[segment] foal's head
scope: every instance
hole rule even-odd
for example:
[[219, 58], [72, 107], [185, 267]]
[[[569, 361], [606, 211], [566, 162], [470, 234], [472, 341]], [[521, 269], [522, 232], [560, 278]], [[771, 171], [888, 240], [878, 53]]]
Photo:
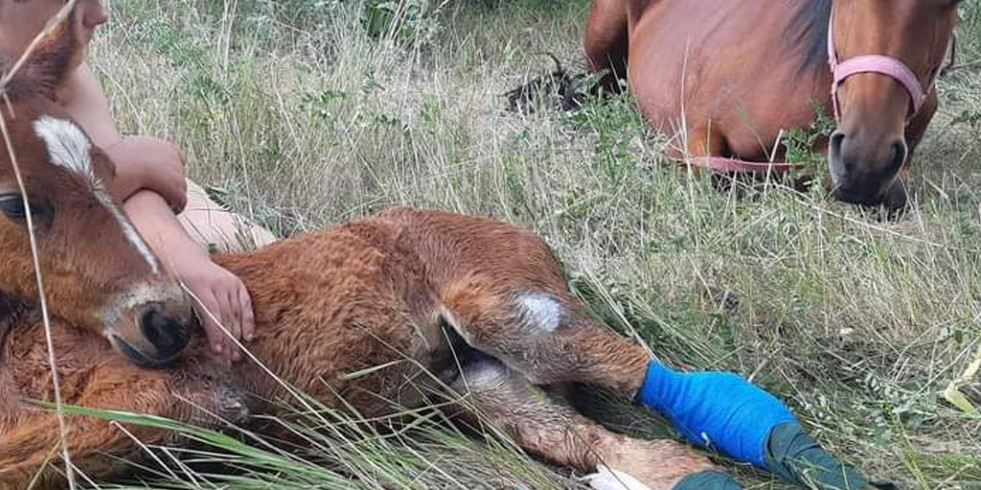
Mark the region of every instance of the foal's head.
[[924, 93], [929, 93], [945, 59], [956, 22], [958, 0], [833, 0], [829, 50], [838, 61], [837, 96], [840, 112], [838, 130], [832, 135], [829, 154], [830, 166], [838, 198], [853, 203], [905, 205], [906, 197], [898, 176], [909, 155], [906, 136], [908, 122], [918, 114]]
[[[38, 297], [28, 231], [28, 213], [32, 219], [45, 291], [51, 312], [108, 339], [118, 350], [137, 362], [150, 365], [166, 362], [177, 355], [187, 344], [191, 306], [175, 280], [169, 276], [107, 190], [115, 172], [111, 161], [53, 100], [55, 92], [67, 77], [79, 43], [67, 28], [58, 29], [4, 90], [7, 103], [0, 98], [0, 110], [10, 138], [10, 145], [3, 139], [0, 151], [0, 291], [33, 303]], [[14, 174], [14, 157], [21, 171], [26, 192], [22, 193]], [[30, 206], [29, 212], [23, 201], [25, 194]]]

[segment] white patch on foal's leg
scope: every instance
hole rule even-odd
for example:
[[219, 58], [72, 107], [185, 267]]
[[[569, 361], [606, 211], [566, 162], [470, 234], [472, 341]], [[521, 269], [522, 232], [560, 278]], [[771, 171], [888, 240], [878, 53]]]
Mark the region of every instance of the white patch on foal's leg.
[[564, 312], [563, 306], [555, 299], [547, 295], [539, 293], [524, 293], [518, 297], [518, 305], [528, 325], [548, 333], [554, 332], [560, 325]]
[[48, 116], [43, 116], [34, 121], [33, 127], [38, 136], [44, 142], [52, 163], [68, 170], [81, 177], [88, 182], [95, 197], [118, 221], [126, 238], [150, 267], [153, 274], [158, 274], [160, 270], [157, 260], [135, 228], [121, 210], [113, 203], [101, 181], [97, 177], [92, 165], [92, 145], [86, 134], [73, 122]]
[[598, 464], [596, 473], [588, 475], [583, 478], [593, 490], [652, 490], [648, 486], [626, 473]]
[[508, 377], [508, 372], [506, 367], [498, 361], [487, 359], [482, 359], [471, 363], [463, 368], [461, 375], [466, 386], [475, 388], [482, 392], [485, 392], [501, 388], [506, 384]]

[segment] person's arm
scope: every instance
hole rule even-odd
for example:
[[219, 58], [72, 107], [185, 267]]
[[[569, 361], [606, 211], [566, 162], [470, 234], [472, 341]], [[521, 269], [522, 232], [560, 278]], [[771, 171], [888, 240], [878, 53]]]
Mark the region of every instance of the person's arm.
[[95, 143], [109, 155], [116, 167], [116, 176], [110, 188], [113, 196], [124, 202], [137, 192], [143, 189], [153, 191], [165, 198], [172, 209], [179, 213], [186, 203], [186, 184], [182, 159], [176, 148], [166, 141], [148, 137], [124, 137], [118, 131], [111, 117], [108, 102], [95, 76], [84, 62], [75, 72], [68, 84], [70, 90], [67, 100], [62, 100], [64, 106]]
[[240, 279], [211, 261], [206, 249], [192, 240], [171, 210], [182, 208], [186, 200], [186, 182], [183, 175], [183, 165], [177, 151], [168, 143], [150, 138], [133, 138], [120, 136], [111, 117], [108, 103], [96, 78], [87, 65], [83, 64], [72, 77], [70, 99], [63, 101], [69, 113], [87, 132], [95, 144], [106, 151], [117, 168], [117, 176], [111, 186], [111, 192], [122, 201], [124, 210], [153, 251], [199, 300], [194, 304], [214, 352], [234, 360], [241, 359], [241, 353], [234, 343], [212, 319], [212, 314], [238, 339], [251, 340], [254, 335], [254, 319], [250, 296]]

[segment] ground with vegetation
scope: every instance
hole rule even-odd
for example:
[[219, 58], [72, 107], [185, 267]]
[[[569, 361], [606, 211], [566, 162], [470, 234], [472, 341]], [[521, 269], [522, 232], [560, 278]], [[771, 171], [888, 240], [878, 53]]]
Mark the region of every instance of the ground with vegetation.
[[[546, 111], [527, 116], [506, 112], [503, 92], [552, 68], [548, 50], [574, 68], [581, 65], [581, 35], [590, 4], [585, 0], [406, 0], [390, 2], [355, 0], [110, 1], [112, 19], [92, 48], [93, 63], [124, 131], [161, 136], [177, 143], [186, 156], [188, 172], [228, 206], [287, 236], [403, 203], [492, 216], [540, 231], [567, 265], [574, 290], [611, 326], [645, 341], [662, 361], [681, 368], [737, 370], [788, 401], [815, 435], [846, 460], [873, 474], [918, 489], [981, 489], [981, 422], [943, 400], [942, 391], [967, 368], [981, 341], [981, 149], [981, 76], [977, 70], [960, 70], [939, 81], [942, 109], [915, 158], [916, 206], [900, 221], [884, 221], [847, 205], [777, 187], [755, 188], [738, 197], [714, 189], [708, 177], [689, 177], [663, 162], [668, 140], [646, 128], [628, 95], [590, 103], [573, 113]], [[577, 475], [527, 457], [501, 437], [473, 438], [443, 423], [435, 409], [405, 414], [410, 423], [383, 429], [335, 412], [297, 422], [313, 442], [301, 453], [283, 453], [252, 440], [251, 448], [231, 438], [175, 427], [205, 444], [193, 452], [167, 451], [144, 475], [146, 486], [173, 488], [429, 488], [568, 488], [577, 486]], [[624, 408], [595, 392], [582, 395], [614, 427], [660, 437], [673, 436], [657, 416]], [[981, 6], [974, 0], [963, 3], [959, 55], [962, 61], [981, 59]], [[732, 465], [739, 478], [754, 488], [785, 488], [768, 475]], [[966, 383], [961, 392], [977, 405], [981, 400], [979, 384]]]

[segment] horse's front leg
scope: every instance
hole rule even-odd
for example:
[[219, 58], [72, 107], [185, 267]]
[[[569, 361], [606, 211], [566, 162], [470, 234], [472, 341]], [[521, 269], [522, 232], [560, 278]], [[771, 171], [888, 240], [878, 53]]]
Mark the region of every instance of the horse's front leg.
[[[216, 425], [216, 416], [237, 422], [246, 415], [241, 395], [219, 382], [202, 377], [191, 378], [186, 372], [143, 369], [120, 361], [97, 367], [73, 404], [86, 407], [117, 410], [166, 417], [180, 422], [201, 425]], [[12, 417], [9, 425], [0, 427], [0, 490], [24, 489], [34, 482], [34, 489], [63, 488], [66, 481], [58, 419], [53, 410], [31, 410]], [[89, 478], [96, 481], [118, 475], [126, 469], [122, 461], [141, 457], [143, 445], [167, 444], [171, 435], [166, 430], [118, 423], [86, 416], [66, 416], [65, 422], [72, 465]]]
[[584, 48], [589, 68], [592, 73], [607, 72], [601, 76], [600, 87], [619, 93], [619, 80], [626, 79], [627, 73], [628, 45], [628, 8], [626, 0], [594, 0], [585, 31]]

